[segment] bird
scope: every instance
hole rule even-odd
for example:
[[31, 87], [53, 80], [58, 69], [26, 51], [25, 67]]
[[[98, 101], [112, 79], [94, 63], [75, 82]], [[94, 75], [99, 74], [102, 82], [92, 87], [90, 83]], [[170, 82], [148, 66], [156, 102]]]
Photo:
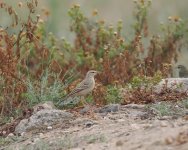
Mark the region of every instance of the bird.
[[179, 76], [180, 78], [184, 78], [188, 77], [188, 71], [186, 67], [182, 65], [178, 65], [178, 67], [177, 67], [179, 70]]
[[[94, 78], [97, 73], [98, 75], [98, 71], [93, 70], [89, 70], [86, 75], [82, 82], [76, 86], [76, 88], [71, 91], [68, 95], [66, 95], [62, 102], [60, 104], [61, 106], [66, 105], [71, 103], [73, 104], [78, 102], [76, 101], [74, 101], [73, 98], [77, 96], [84, 96], [90, 93], [94, 89], [95, 85], [95, 80]], [[70, 96], [72, 99], [69, 100]]]

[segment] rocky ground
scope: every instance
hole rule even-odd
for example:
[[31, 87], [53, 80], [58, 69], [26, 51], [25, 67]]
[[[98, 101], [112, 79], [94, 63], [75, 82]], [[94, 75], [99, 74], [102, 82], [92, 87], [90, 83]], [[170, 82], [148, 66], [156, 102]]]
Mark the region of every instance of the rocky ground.
[[[63, 149], [85, 150], [130, 150], [188, 150], [188, 116], [187, 110], [183, 110], [184, 113], [165, 115], [161, 116], [154, 107], [147, 107], [143, 105], [135, 105], [131, 104], [126, 106], [114, 105], [110, 105], [96, 111], [96, 113], [87, 115], [76, 115], [72, 113], [69, 113], [64, 116], [65, 120], [61, 118], [59, 121], [55, 117], [55, 123], [50, 123], [49, 118], [46, 122], [45, 118], [43, 124], [37, 123], [38, 129], [34, 128], [32, 118], [42, 120], [41, 111], [45, 110], [40, 110], [31, 118], [24, 122], [28, 129], [23, 129], [19, 123], [18, 127], [16, 129], [17, 135], [11, 134], [2, 141], [1, 138], [1, 146], [0, 150], [53, 150], [65, 150]], [[54, 114], [62, 115], [62, 112], [57, 112]], [[173, 107], [179, 109], [179, 106]], [[49, 114], [48, 114], [50, 116], [54, 116]]]

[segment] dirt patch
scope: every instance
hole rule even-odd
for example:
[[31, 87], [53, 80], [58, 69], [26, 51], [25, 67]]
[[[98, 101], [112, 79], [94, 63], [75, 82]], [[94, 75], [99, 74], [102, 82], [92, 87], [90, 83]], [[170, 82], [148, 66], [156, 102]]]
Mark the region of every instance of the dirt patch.
[[173, 120], [174, 116], [160, 116], [156, 114], [148, 109], [143, 105], [132, 105], [127, 106], [121, 106], [116, 112], [100, 113], [95, 113], [93, 118], [86, 117], [80, 116], [70, 122], [70, 126], [66, 128], [61, 127], [55, 128], [56, 127], [51, 128], [47, 131], [42, 131], [39, 133], [25, 133], [21, 136], [10, 136], [5, 139], [10, 140], [9, 145], [1, 146], [0, 150], [7, 149], [29, 149], [27, 150], [36, 149], [43, 149], [47, 150], [54, 149], [58, 150], [71, 149], [77, 149], [79, 150], [84, 149], [97, 150], [95, 149], [110, 150], [122, 149], [131, 150], [168, 150], [166, 149], [173, 150], [177, 149], [182, 150], [187, 150], [188, 144], [188, 119], [187, 115], [178, 116]]

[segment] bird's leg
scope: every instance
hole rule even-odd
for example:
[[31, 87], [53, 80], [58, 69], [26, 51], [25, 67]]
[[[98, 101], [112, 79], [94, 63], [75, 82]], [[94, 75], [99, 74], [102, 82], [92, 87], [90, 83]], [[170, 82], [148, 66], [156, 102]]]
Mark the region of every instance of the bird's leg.
[[95, 115], [94, 111], [94, 107], [92, 106], [88, 103], [86, 101], [83, 96], [82, 96], [80, 100], [80, 101], [84, 107], [83, 110], [85, 109], [85, 113], [88, 114], [89, 114], [90, 117], [96, 119], [97, 117]]
[[82, 95], [81, 97], [81, 101], [80, 99], [82, 105], [85, 106], [89, 106], [89, 102], [88, 104]]

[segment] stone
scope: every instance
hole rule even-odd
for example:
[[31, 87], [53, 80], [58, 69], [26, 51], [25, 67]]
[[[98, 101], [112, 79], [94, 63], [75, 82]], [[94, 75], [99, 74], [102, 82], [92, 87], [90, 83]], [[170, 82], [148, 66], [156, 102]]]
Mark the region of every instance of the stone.
[[164, 87], [168, 89], [174, 90], [178, 92], [187, 92], [188, 88], [188, 78], [165, 78], [167, 79], [162, 79], [162, 81], [154, 87], [154, 91], [157, 93], [161, 93], [164, 88]]
[[72, 148], [72, 150], [84, 150], [84, 148]]
[[120, 104], [110, 104], [108, 105], [107, 105], [103, 107], [96, 110], [94, 111], [97, 113], [104, 113], [115, 112], [119, 111], [120, 107]]
[[163, 120], [160, 124], [161, 127], [167, 127], [169, 125], [165, 122]]
[[82, 114], [82, 115], [90, 111], [91, 108], [88, 106], [84, 107], [84, 108], [80, 110], [80, 114]]
[[8, 134], [8, 137], [13, 137], [14, 135], [15, 134], [12, 133]]
[[132, 124], [130, 125], [132, 129], [137, 129], [135, 130], [140, 129], [140, 126], [137, 124]]
[[147, 124], [143, 124], [144, 129], [148, 129], [153, 127], [153, 125], [148, 123]]
[[45, 129], [49, 126], [52, 126], [56, 124], [62, 124], [62, 125], [66, 123], [72, 119], [73, 119], [73, 114], [70, 113], [65, 111], [53, 109], [43, 109], [30, 116], [29, 118], [21, 120], [19, 124], [17, 125], [15, 129], [15, 133], [21, 133], [30, 131], [34, 130], [38, 130]]
[[88, 121], [86, 122], [85, 123], [85, 127], [88, 128], [94, 125], [96, 123], [92, 121]]
[[39, 137], [42, 138], [44, 138], [44, 134], [43, 133], [39, 133]]
[[165, 138], [165, 144], [169, 145], [173, 143], [174, 143], [174, 139], [172, 137], [169, 137]]
[[6, 133], [6, 131], [3, 131], [2, 134], [5, 135]]
[[116, 142], [116, 146], [123, 146], [123, 142], [120, 140]]
[[142, 109], [145, 108], [145, 105], [137, 104], [128, 104], [122, 107], [127, 108], [138, 109]]
[[25, 136], [26, 135], [25, 132], [20, 133], [21, 136]]
[[38, 143], [36, 142], [40, 141], [40, 138], [36, 138], [32, 139], [33, 144], [34, 143]]
[[55, 109], [55, 107], [53, 103], [54, 102], [48, 101], [44, 102], [38, 104], [33, 107], [33, 113], [35, 113], [43, 109]]
[[54, 128], [52, 126], [48, 126], [47, 128], [48, 130], [52, 130]]

